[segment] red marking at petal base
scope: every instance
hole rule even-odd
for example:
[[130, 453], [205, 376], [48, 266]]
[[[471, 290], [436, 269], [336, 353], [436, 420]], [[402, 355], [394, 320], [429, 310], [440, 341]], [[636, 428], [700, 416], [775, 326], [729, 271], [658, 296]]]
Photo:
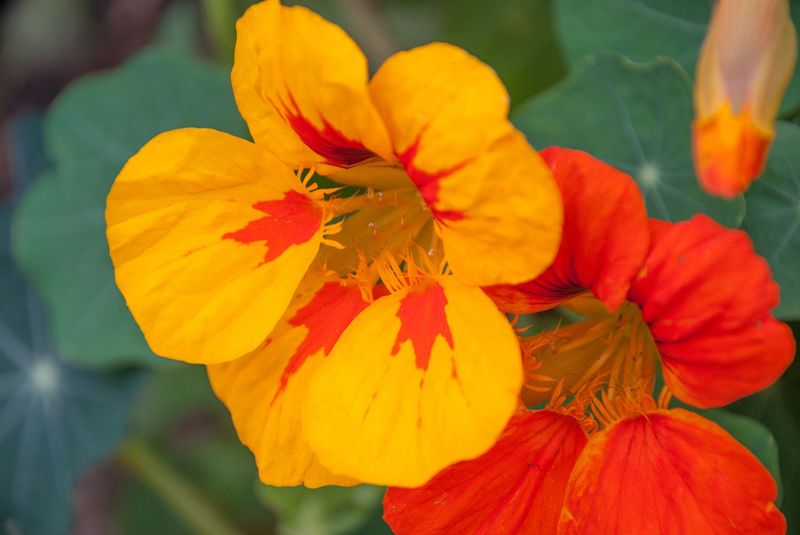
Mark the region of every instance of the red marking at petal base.
[[431, 210], [435, 218], [440, 221], [458, 221], [465, 217], [463, 213], [455, 211], [440, 211], [436, 207], [439, 201], [439, 189], [441, 180], [463, 168], [468, 163], [468, 159], [455, 165], [433, 173], [421, 170], [412, 165], [419, 149], [420, 136], [404, 152], [397, 154], [399, 160]]
[[359, 313], [367, 307], [368, 303], [362, 298], [359, 288], [355, 285], [342, 286], [338, 281], [325, 283], [308, 304], [298, 310], [288, 323], [294, 326], [305, 326], [308, 330], [303, 340], [297, 348], [284, 369], [280, 381], [280, 385], [275, 395], [276, 399], [285, 389], [292, 375], [298, 371], [309, 357], [321, 351], [327, 356], [345, 329]]
[[252, 221], [240, 230], [224, 234], [222, 239], [231, 239], [241, 243], [248, 244], [261, 241], [265, 242], [268, 248], [264, 258], [265, 263], [272, 261], [284, 253], [289, 246], [305, 243], [311, 239], [319, 229], [322, 224], [322, 212], [311, 199], [293, 190], [284, 193], [284, 199], [278, 200], [257, 202], [252, 206], [257, 210], [264, 212], [266, 216]]
[[396, 355], [399, 351], [402, 342], [411, 341], [416, 357], [416, 364], [419, 369], [426, 370], [429, 364], [432, 348], [436, 337], [442, 335], [452, 350], [454, 346], [452, 335], [446, 318], [445, 307], [447, 300], [442, 287], [438, 284], [430, 284], [420, 290], [416, 289], [409, 292], [401, 301], [397, 316], [401, 321], [401, 327], [396, 338], [392, 351], [392, 355]]
[[359, 141], [349, 139], [336, 129], [326, 120], [322, 117], [323, 127], [321, 131], [302, 114], [291, 92], [289, 96], [292, 109], [282, 103], [283, 113], [292, 128], [309, 148], [324, 158], [326, 164], [346, 168], [350, 167], [376, 156]]

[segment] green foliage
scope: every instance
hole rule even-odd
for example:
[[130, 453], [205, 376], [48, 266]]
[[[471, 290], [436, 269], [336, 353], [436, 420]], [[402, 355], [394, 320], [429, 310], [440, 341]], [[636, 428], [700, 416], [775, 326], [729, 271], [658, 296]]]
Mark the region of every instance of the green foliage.
[[604, 54], [589, 58], [567, 79], [541, 95], [522, 105], [512, 118], [536, 149], [554, 145], [584, 150], [633, 176], [640, 185], [651, 217], [672, 221], [685, 220], [698, 213], [706, 213], [727, 226], [737, 227], [744, 216], [744, 201], [740, 198], [730, 202], [708, 196], [700, 188], [695, 178], [690, 141], [690, 126], [692, 118], [691, 87], [687, 77], [674, 61], [663, 58], [644, 65], [632, 63], [621, 56]]
[[19, 264], [42, 295], [53, 318], [55, 343], [60, 353], [73, 362], [101, 367], [132, 363], [159, 362], [151, 354], [115, 285], [105, 237], [104, 207], [106, 194], [121, 167], [143, 144], [160, 132], [186, 126], [207, 127], [242, 134], [243, 125], [234, 105], [227, 73], [220, 69], [170, 53], [149, 50], [116, 71], [82, 78], [62, 94], [48, 112], [45, 127], [45, 146], [54, 163], [54, 169], [40, 177], [21, 203], [13, 229], [13, 249]]
[[317, 489], [309, 489], [302, 487], [279, 488], [266, 486], [258, 488], [258, 495], [268, 506], [280, 512], [278, 534], [283, 535], [354, 535], [368, 532], [358, 529], [370, 525], [369, 535], [375, 535], [392, 533], [384, 523], [370, 522], [370, 517], [380, 506], [384, 489], [366, 485], [360, 485], [351, 488], [335, 487], [325, 487]]
[[10, 533], [28, 533], [42, 535], [66, 533], [70, 522], [72, 487], [85, 469], [108, 455], [125, 434], [128, 407], [139, 383], [139, 374], [134, 372], [102, 374], [80, 370], [65, 363], [52, 348], [42, 306], [13, 265], [8, 250], [8, 229], [10, 217], [10, 203], [0, 204], [0, 460], [0, 525]]
[[[711, 14], [712, 0], [596, 0], [589, 2], [582, 0], [557, 0], [557, 27], [567, 57], [573, 66], [588, 55], [603, 51], [611, 51], [621, 53], [634, 61], [645, 62], [657, 56], [668, 56], [674, 59], [693, 77], [699, 52]], [[782, 113], [790, 113], [800, 108], [800, 68], [796, 68], [794, 77], [783, 101]], [[800, 0], [791, 0], [792, 17], [795, 25], [800, 27]]]
[[788, 319], [800, 319], [800, 151], [800, 127], [792, 123], [778, 122], [777, 133], [762, 176], [754, 182], [745, 196], [747, 203], [747, 213], [742, 225], [754, 241], [755, 250], [766, 259], [781, 290], [781, 302], [776, 312], [777, 317]]

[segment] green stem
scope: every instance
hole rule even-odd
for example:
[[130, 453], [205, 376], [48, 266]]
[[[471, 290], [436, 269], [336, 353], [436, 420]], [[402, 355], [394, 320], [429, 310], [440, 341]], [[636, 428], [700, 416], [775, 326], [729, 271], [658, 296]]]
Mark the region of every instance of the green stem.
[[132, 472], [153, 489], [178, 516], [199, 535], [237, 535], [238, 530], [232, 526], [176, 471], [162, 460], [153, 450], [140, 440], [133, 440], [123, 444], [118, 457]]
[[235, 35], [234, 26], [237, 15], [234, 3], [230, 0], [202, 0], [204, 18], [207, 29], [211, 37], [217, 59], [224, 63], [228, 64], [232, 62], [235, 39]]

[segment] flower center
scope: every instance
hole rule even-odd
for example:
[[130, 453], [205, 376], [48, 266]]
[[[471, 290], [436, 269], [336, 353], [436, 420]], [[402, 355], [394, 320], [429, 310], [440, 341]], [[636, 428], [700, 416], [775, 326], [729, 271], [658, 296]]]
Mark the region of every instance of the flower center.
[[[637, 305], [628, 302], [612, 313], [603, 312], [576, 323], [521, 340], [526, 376], [522, 394], [524, 402], [529, 406], [561, 400], [558, 405], [568, 400], [584, 410], [600, 404], [593, 412], [600, 423], [605, 423], [622, 409], [614, 408], [619, 402], [628, 408], [645, 399], [652, 399], [656, 366], [658, 355], [655, 343]], [[598, 307], [589, 307], [596, 313]]]

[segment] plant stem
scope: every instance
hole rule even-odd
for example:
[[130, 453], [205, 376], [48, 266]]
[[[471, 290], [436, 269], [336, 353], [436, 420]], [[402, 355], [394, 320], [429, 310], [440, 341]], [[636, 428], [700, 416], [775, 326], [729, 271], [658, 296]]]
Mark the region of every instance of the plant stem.
[[238, 530], [228, 523], [189, 482], [160, 458], [155, 451], [140, 440], [132, 440], [124, 443], [119, 453], [119, 458], [128, 469], [153, 489], [172, 510], [190, 527], [199, 535], [237, 535]]
[[235, 32], [234, 28], [237, 15], [234, 3], [230, 0], [203, 0], [202, 4], [203, 18], [212, 41], [214, 49], [214, 53], [218, 60], [226, 64], [230, 64], [233, 59], [233, 53], [235, 40], [234, 36]]

